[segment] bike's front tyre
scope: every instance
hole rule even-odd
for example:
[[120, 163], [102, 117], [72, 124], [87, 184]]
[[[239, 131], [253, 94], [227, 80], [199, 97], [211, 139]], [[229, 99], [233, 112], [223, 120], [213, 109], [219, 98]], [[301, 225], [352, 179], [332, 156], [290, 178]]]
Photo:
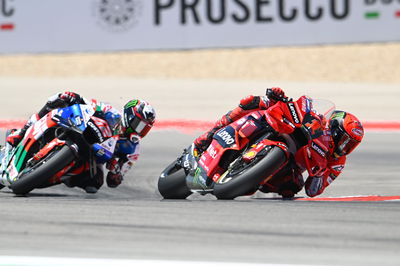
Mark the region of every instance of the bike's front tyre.
[[187, 186], [186, 181], [186, 176], [185, 172], [183, 168], [176, 164], [176, 161], [172, 162], [161, 174], [158, 181], [158, 190], [164, 199], [186, 199], [192, 193]]
[[242, 163], [234, 172], [228, 173], [225, 177], [220, 179], [214, 186], [213, 194], [219, 199], [233, 199], [239, 196], [243, 196], [249, 193], [254, 193], [258, 188], [261, 182], [274, 173], [288, 160], [285, 153], [280, 147], [272, 146], [265, 156], [251, 164]]
[[12, 183], [10, 187], [15, 194], [20, 195], [24, 195], [28, 193], [34, 189], [39, 187], [42, 185], [57, 173], [71, 163], [75, 159], [75, 155], [73, 151], [68, 146], [64, 146], [59, 150], [55, 151], [31, 168], [34, 169], [26, 169], [27, 174], [21, 176], [20, 179]]

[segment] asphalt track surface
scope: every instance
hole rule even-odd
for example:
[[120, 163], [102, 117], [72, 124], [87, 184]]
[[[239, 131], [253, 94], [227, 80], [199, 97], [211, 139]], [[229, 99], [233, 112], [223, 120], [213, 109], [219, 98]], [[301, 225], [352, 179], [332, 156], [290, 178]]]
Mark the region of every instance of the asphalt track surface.
[[[26, 197], [16, 197], [6, 187], [0, 191], [0, 256], [36, 256], [53, 257], [164, 260], [282, 264], [331, 265], [400, 265], [400, 201], [334, 202], [323, 201], [319, 202], [282, 200], [269, 194], [257, 194], [252, 197], [242, 197], [232, 201], [220, 201], [210, 195], [206, 196], [193, 195], [187, 200], [162, 200], [156, 189], [157, 177], [164, 167], [178, 156], [182, 149], [190, 143], [197, 133], [189, 134], [163, 130], [153, 132], [142, 141], [142, 156], [135, 168], [126, 178], [121, 186], [115, 189], [104, 187], [95, 195], [89, 195], [78, 189], [71, 189], [61, 185], [51, 188], [35, 190]], [[400, 195], [400, 133], [382, 132], [367, 132], [364, 142], [349, 160], [343, 175], [332, 184], [323, 195], [329, 197], [364, 195], [378, 195], [387, 196]]]

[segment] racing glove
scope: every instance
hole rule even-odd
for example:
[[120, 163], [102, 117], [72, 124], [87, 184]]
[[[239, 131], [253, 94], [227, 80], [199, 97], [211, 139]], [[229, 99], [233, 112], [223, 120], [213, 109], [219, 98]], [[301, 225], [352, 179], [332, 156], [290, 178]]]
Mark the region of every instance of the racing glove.
[[115, 158], [113, 158], [107, 163], [106, 168], [109, 169], [106, 180], [108, 186], [114, 188], [121, 184], [123, 177], [121, 172], [121, 168], [117, 159]]
[[49, 98], [48, 102], [47, 102], [45, 107], [47, 112], [53, 109], [62, 107], [70, 105], [77, 103], [82, 103], [83, 101], [80, 95], [76, 93], [72, 92], [66, 91], [53, 96]]
[[284, 101], [288, 98], [285, 95], [284, 91], [280, 88], [278, 87], [274, 87], [272, 88], [268, 88], [266, 91], [266, 95], [270, 100], [273, 103], [275, 103], [279, 101]]
[[79, 94], [75, 94], [77, 93], [67, 91], [59, 94], [59, 99], [63, 100], [66, 103], [71, 104], [76, 102], [80, 102], [81, 98]]
[[106, 180], [108, 187], [114, 188], [121, 184], [121, 183], [123, 179], [122, 175], [119, 173], [115, 174], [111, 172], [110, 171], [107, 175], [107, 176]]

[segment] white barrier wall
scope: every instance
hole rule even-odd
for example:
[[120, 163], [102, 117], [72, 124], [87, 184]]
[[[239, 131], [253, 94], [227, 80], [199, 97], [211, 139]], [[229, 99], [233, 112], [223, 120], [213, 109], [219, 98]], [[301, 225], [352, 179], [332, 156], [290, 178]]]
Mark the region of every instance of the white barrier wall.
[[59, 52], [86, 51], [143, 50], [152, 49], [186, 49], [195, 48], [294, 45], [325, 44], [365, 42], [400, 41], [400, 0], [0, 0], [0, 53]]

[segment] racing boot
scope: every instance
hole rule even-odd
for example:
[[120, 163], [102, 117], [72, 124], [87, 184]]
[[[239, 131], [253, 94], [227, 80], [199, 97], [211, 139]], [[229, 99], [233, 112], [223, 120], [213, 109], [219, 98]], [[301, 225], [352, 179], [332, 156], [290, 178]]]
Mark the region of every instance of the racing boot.
[[26, 123], [22, 129], [11, 129], [10, 134], [6, 137], [6, 141], [13, 147], [16, 147], [21, 141], [25, 135], [27, 130], [31, 125], [31, 124], [29, 121], [27, 124]]
[[216, 131], [217, 131], [221, 128], [229, 124], [233, 121], [231, 117], [232, 111], [230, 111], [220, 119], [216, 121], [216, 122], [213, 127], [204, 133], [194, 140], [195, 148], [199, 155], [205, 151], [211, 143], [213, 137]]
[[40, 119], [41, 116], [38, 114], [33, 114], [24, 126], [20, 129], [16, 130], [17, 129], [12, 129], [10, 133], [6, 138], [6, 142], [8, 142], [11, 146], [16, 147], [21, 141], [25, 135], [30, 126], [31, 126]]
[[104, 173], [101, 166], [96, 166], [96, 174], [91, 179], [89, 170], [88, 163], [84, 163], [83, 165], [78, 165], [73, 169], [72, 169], [70, 173], [76, 174], [68, 178], [63, 179], [62, 181], [66, 186], [71, 188], [74, 187], [78, 187], [82, 189], [87, 193], [92, 194], [96, 193], [101, 186], [103, 185], [104, 181]]

